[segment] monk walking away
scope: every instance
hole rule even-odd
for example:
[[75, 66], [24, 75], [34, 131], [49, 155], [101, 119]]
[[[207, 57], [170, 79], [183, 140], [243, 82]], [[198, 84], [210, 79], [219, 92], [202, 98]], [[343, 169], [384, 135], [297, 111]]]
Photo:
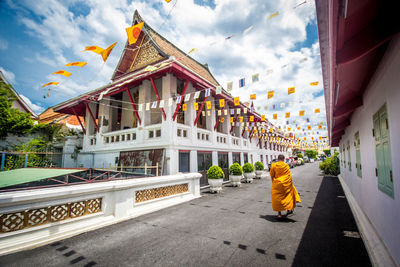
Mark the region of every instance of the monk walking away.
[[279, 219], [283, 218], [281, 212], [286, 210], [288, 215], [293, 213], [296, 203], [301, 202], [300, 197], [293, 183], [290, 168], [284, 161], [285, 159], [285, 155], [279, 155], [277, 163], [272, 163], [270, 170], [270, 174], [272, 182], [271, 193], [272, 202], [272, 206], [273, 210], [278, 212], [277, 218]]

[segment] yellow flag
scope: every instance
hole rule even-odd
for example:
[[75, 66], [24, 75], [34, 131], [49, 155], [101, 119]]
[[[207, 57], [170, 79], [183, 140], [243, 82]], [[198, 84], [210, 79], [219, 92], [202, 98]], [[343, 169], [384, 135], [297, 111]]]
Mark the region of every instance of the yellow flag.
[[219, 99], [219, 107], [222, 108], [225, 106], [225, 100], [223, 99]]
[[222, 117], [220, 120], [221, 123], [224, 123], [225, 119]]
[[60, 83], [58, 82], [50, 82], [48, 83], [43, 85], [42, 88], [50, 85], [57, 85]]
[[307, 127], [308, 130], [311, 130], [311, 126], [309, 124]]
[[206, 103], [207, 109], [211, 109], [211, 101], [206, 101]]
[[240, 117], [240, 122], [243, 122], [243, 116]]
[[290, 118], [290, 112], [286, 112], [285, 114], [285, 118]]
[[233, 123], [234, 118], [232, 117], [230, 117], [230, 122]]
[[268, 99], [272, 98], [274, 95], [274, 91], [268, 91]]
[[310, 86], [316, 86], [320, 83], [318, 81], [316, 82], [312, 82], [311, 81]]
[[234, 97], [234, 105], [236, 106], [240, 105], [240, 102], [239, 97]]
[[197, 102], [195, 102], [194, 105], [194, 109], [197, 111], [199, 108], [199, 106]]
[[322, 125], [318, 125], [318, 129], [322, 129]]
[[254, 120], [254, 116], [250, 116], [250, 122], [253, 122]]
[[277, 119], [277, 114], [273, 114], [273, 119]]
[[86, 49], [81, 52], [88, 51], [90, 51], [94, 52], [98, 54], [103, 54], [101, 53], [105, 50], [103, 48], [96, 46], [87, 46], [84, 48]]
[[267, 19], [267, 21], [270, 19], [275, 17], [279, 15], [279, 12], [278, 11], [270, 15]]
[[113, 49], [117, 43], [116, 41], [115, 43], [114, 43], [104, 50], [103, 50], [101, 54], [104, 62], [106, 62], [107, 59]]
[[251, 94], [250, 97], [251, 100], [256, 100], [256, 94]]
[[291, 127], [288, 127], [288, 131], [291, 131]]
[[289, 95], [295, 93], [295, 87], [292, 87], [288, 88], [288, 93]]
[[66, 66], [77, 66], [82, 67], [86, 65], [88, 63], [86, 62], [72, 62], [65, 65]]
[[315, 108], [315, 113], [320, 113], [320, 109], [318, 107], [316, 110]]
[[186, 111], [187, 109], [187, 104], [183, 103], [185, 104], [182, 104], [182, 111]]
[[299, 111], [299, 116], [304, 116], [305, 115], [305, 111], [303, 110], [304, 111]]
[[187, 53], [190, 54], [197, 52], [199, 50], [197, 48], [193, 48]]
[[63, 70], [58, 70], [60, 71], [57, 71], [51, 74], [57, 74], [62, 75], [66, 77], [72, 76], [71, 75], [71, 73], [67, 71]]
[[172, 1], [170, 0], [164, 0], [168, 3]]
[[261, 115], [261, 121], [265, 121], [265, 115]]
[[304, 140], [307, 140], [306, 136], [305, 138], [304, 136]]
[[130, 27], [126, 28], [127, 35], [128, 37], [128, 41], [130, 45], [136, 43], [137, 39], [138, 39], [141, 32], [142, 28], [144, 24], [144, 22], [140, 22], [142, 23], [139, 23]]
[[301, 128], [302, 127], [298, 126], [297, 129], [300, 130]]
[[323, 137], [319, 136], [319, 140], [322, 140], [322, 138]]

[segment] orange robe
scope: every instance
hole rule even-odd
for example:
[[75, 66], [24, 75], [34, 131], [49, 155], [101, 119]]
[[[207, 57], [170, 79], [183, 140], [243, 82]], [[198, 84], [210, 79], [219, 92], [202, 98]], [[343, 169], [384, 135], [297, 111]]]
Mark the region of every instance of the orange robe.
[[272, 203], [272, 207], [274, 211], [280, 211], [291, 210], [295, 208], [297, 202], [301, 202], [300, 197], [295, 187], [292, 182], [290, 167], [284, 162], [279, 161], [271, 165], [270, 174], [272, 181], [271, 193]]

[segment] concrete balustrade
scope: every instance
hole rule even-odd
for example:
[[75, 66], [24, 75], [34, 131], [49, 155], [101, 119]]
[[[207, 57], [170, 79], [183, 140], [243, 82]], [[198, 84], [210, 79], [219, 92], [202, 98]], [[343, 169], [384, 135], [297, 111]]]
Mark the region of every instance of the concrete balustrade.
[[200, 197], [199, 173], [186, 173], [167, 176], [131, 179], [59, 187], [55, 188], [30, 190], [4, 193], [0, 194], [0, 255], [9, 253], [42, 245], [132, 218]]

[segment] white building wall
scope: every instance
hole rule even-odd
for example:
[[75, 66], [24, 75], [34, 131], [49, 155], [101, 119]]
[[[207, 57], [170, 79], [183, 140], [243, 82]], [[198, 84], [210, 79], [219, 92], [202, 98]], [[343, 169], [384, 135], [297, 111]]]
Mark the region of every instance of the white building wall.
[[[373, 225], [388, 249], [396, 263], [400, 266], [400, 232], [399, 228], [400, 218], [400, 140], [398, 137], [400, 133], [400, 48], [400, 35], [398, 35], [391, 43], [367, 89], [363, 96], [363, 106], [359, 108], [353, 113], [350, 126], [346, 128], [345, 132], [340, 142], [340, 146], [346, 145], [345, 157], [347, 165], [348, 160], [347, 142], [350, 141], [352, 171], [350, 172], [348, 166], [345, 167], [341, 164], [341, 174], [356, 200]], [[378, 180], [375, 174], [376, 163], [375, 144], [374, 138], [372, 134], [373, 124], [373, 116], [381, 107], [386, 102], [389, 123], [394, 193], [394, 198], [389, 197], [388, 195], [378, 189]], [[354, 134], [359, 130], [360, 138], [360, 144], [362, 171], [362, 178], [357, 176], [357, 169], [355, 168], [356, 156], [354, 144]], [[340, 159], [344, 159], [343, 154]]]

